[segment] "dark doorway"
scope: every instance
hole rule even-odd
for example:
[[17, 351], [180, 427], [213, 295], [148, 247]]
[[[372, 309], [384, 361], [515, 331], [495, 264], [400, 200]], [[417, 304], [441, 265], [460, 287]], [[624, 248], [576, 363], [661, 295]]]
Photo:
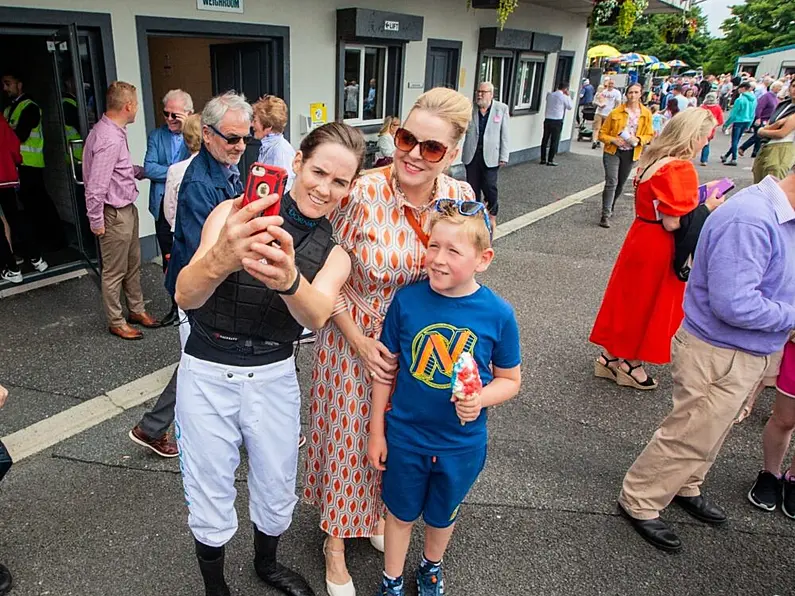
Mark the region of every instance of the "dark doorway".
[[462, 43], [456, 41], [433, 39], [429, 39], [427, 49], [426, 60], [425, 91], [435, 87], [444, 87], [454, 89], [458, 89], [460, 58]]
[[555, 81], [554, 88], [558, 90], [560, 83], [568, 82], [575, 91], [579, 91], [579, 81], [571, 81], [572, 70], [573, 68], [574, 55], [562, 52], [558, 54], [555, 76]]

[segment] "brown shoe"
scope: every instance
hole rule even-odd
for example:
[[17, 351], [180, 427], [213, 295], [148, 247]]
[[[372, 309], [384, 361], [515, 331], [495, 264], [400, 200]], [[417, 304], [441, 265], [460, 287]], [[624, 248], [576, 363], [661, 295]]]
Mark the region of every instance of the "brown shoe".
[[143, 326], [147, 328], [158, 328], [160, 325], [159, 321], [144, 311], [143, 313], [128, 313], [127, 321], [132, 324], [138, 324]]
[[176, 442], [172, 439], [168, 433], [156, 439], [152, 439], [145, 434], [137, 425], [128, 434], [129, 438], [134, 442], [139, 445], [149, 448], [158, 455], [165, 458], [173, 458], [179, 456], [178, 448]]
[[114, 335], [126, 340], [136, 340], [143, 339], [143, 333], [127, 324], [109, 327], [109, 332]]

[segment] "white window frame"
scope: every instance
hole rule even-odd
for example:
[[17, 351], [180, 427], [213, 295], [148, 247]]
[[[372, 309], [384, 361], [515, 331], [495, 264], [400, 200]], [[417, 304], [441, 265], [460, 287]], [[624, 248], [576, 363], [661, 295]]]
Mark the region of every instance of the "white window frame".
[[[367, 120], [363, 119], [365, 87], [364, 76], [366, 49], [376, 49], [383, 52], [384, 56], [384, 63], [383, 68], [384, 76], [383, 85], [381, 92], [382, 114], [386, 114], [387, 110], [387, 76], [389, 64], [389, 54], [387, 46], [383, 46], [367, 44], [354, 44], [344, 43], [343, 51], [346, 55], [349, 50], [359, 50], [360, 59], [359, 70], [359, 80], [358, 116], [355, 118], [348, 118], [343, 120], [344, 123], [351, 125], [364, 125], [383, 124], [384, 118], [371, 119]], [[345, 74], [343, 73], [343, 81], [339, 82], [343, 85], [343, 115], [345, 111], [344, 106], [345, 97], [344, 90], [344, 82]]]
[[[522, 53], [518, 55], [516, 75], [517, 73], [516, 90], [516, 98], [514, 110], [538, 110], [540, 106], [533, 107], [532, 102], [536, 90], [533, 86], [536, 78], [536, 69], [545, 67], [546, 57], [544, 54]], [[526, 104], [522, 99], [524, 85], [528, 78], [530, 79], [530, 100]], [[526, 64], [532, 66], [532, 68], [523, 69]]]
[[[501, 84], [496, 90], [494, 99], [507, 104], [506, 95], [510, 89], [510, 78], [512, 75], [510, 66], [512, 58], [509, 55], [484, 53], [481, 59], [481, 69], [484, 60], [486, 63], [486, 68], [485, 72], [479, 74], [480, 82], [489, 82], [493, 84], [492, 80], [492, 76], [494, 72], [494, 61], [499, 59], [501, 74], [500, 78]], [[505, 77], [507, 68], [508, 72], [508, 81]]]

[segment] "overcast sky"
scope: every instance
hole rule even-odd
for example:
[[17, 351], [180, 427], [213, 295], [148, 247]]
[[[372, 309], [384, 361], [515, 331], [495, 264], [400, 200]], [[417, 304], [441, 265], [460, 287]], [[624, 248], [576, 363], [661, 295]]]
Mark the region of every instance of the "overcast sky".
[[708, 26], [710, 33], [714, 36], [723, 36], [723, 32], [719, 28], [723, 21], [730, 16], [731, 12], [728, 6], [733, 5], [743, 4], [745, 0], [706, 0], [700, 5], [708, 20]]

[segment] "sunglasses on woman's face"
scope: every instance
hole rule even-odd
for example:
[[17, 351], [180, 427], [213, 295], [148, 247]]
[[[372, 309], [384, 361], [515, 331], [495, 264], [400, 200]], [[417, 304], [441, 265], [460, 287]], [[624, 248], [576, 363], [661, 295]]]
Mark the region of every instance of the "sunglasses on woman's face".
[[442, 160], [448, 151], [448, 147], [438, 141], [432, 140], [418, 141], [416, 137], [410, 132], [403, 128], [398, 128], [395, 134], [395, 146], [401, 151], [409, 153], [413, 150], [415, 146], [419, 145], [420, 149], [420, 156], [425, 160], [431, 163], [437, 163]]

